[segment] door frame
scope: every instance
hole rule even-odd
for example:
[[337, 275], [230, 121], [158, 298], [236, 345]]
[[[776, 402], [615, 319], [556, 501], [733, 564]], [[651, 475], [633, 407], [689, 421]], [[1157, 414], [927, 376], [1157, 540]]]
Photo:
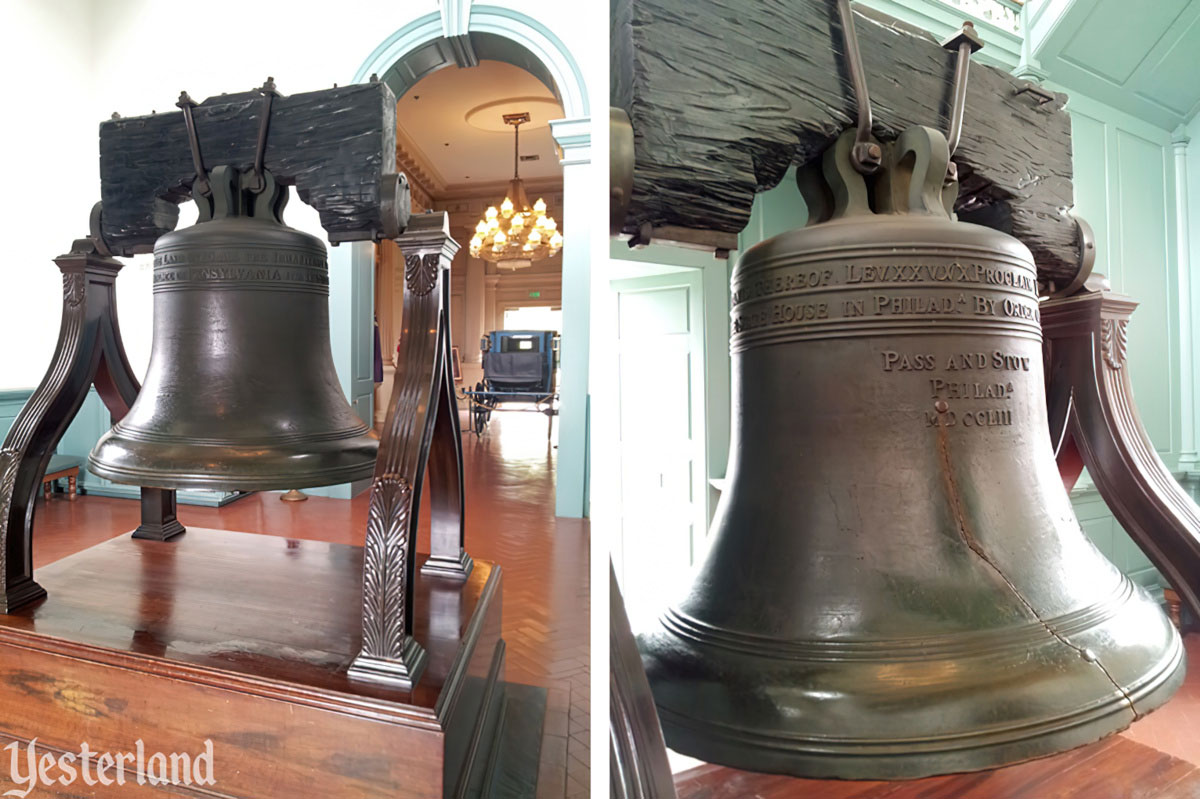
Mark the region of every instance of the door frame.
[[[646, 292], [684, 287], [688, 292], [688, 330], [691, 341], [691, 367], [689, 371], [690, 435], [693, 447], [691, 484], [694, 512], [689, 557], [693, 565], [701, 550], [713, 509], [714, 492], [709, 489], [708, 468], [708, 340], [706, 322], [705, 282], [703, 273], [700, 269], [684, 268], [680, 271], [641, 277], [623, 278], [609, 281], [614, 318], [612, 322], [616, 335], [614, 345], [618, 352], [615, 375], [618, 382], [614, 397], [618, 405], [616, 418], [618, 438], [617, 458], [618, 482], [615, 499], [620, 505], [618, 520], [623, 519], [624, 496], [622, 487], [624, 451], [620, 443], [621, 400], [619, 354], [621, 338], [619, 325], [620, 303], [619, 295], [623, 292]], [[624, 554], [623, 531], [611, 544], [615, 563], [619, 570]], [[644, 412], [654, 412], [652, 391], [648, 391], [648, 405]]]

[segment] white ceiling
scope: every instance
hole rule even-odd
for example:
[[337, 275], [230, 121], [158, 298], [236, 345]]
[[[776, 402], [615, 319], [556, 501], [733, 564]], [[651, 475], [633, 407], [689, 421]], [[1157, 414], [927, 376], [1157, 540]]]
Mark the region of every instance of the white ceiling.
[[1041, 1], [1034, 8], [1029, 36], [1036, 56], [1055, 83], [1113, 106], [1169, 131], [1188, 122], [1200, 112], [1200, 54], [1200, 0], [1071, 0]]
[[513, 169], [513, 129], [501, 122], [502, 114], [529, 111], [533, 120], [520, 128], [520, 155], [537, 155], [540, 159], [519, 164], [522, 179], [561, 178], [562, 171], [547, 122], [562, 117], [562, 109], [548, 88], [530, 73], [506, 63], [486, 60], [471, 68], [447, 67], [432, 73], [412, 87], [397, 103], [398, 144], [428, 169], [439, 191], [450, 191], [473, 184], [510, 180]]

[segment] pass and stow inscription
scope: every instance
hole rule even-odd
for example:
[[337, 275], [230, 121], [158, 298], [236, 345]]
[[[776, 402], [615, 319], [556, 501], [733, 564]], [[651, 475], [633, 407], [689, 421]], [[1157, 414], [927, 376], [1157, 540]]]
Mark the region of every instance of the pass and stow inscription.
[[924, 376], [928, 383], [929, 396], [934, 400], [935, 409], [924, 412], [925, 423], [929, 426], [997, 427], [1013, 424], [1012, 408], [991, 405], [980, 408], [950, 410], [947, 400], [1011, 400], [1017, 390], [1017, 383], [1004, 378], [1010, 375], [1030, 372], [1035, 365], [1030, 356], [995, 349], [987, 352], [978, 351], [943, 354], [886, 350], [879, 353], [879, 364], [884, 373], [932, 373]]

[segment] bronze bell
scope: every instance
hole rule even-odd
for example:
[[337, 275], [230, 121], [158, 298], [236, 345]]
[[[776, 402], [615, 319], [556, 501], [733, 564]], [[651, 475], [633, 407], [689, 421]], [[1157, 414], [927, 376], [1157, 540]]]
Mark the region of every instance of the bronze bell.
[[332, 359], [328, 315], [329, 279], [325, 245], [317, 238], [284, 225], [281, 216], [289, 189], [277, 185], [269, 173], [240, 175], [229, 167], [216, 167], [208, 180], [211, 196], [196, 196], [202, 214], [197, 225], [162, 236], [154, 248], [152, 353], [144, 384], [129, 412], [96, 444], [87, 466], [95, 475], [118, 482], [152, 487], [261, 490], [319, 486], [370, 478], [374, 467], [379, 440], [350, 407], [341, 388]]
[[1166, 701], [1183, 679], [1185, 662], [1179, 636], [1154, 601], [1103, 557], [1082, 533], [1056, 468], [1048, 435], [1035, 264], [1026, 246], [996, 230], [955, 221], [949, 211], [958, 186], [947, 178], [949, 154], [943, 134], [918, 126], [884, 149], [882, 172], [870, 180], [851, 167], [854, 130], [843, 135], [802, 183], [816, 223], [762, 242], [744, 252], [732, 275], [733, 440], [727, 482], [710, 533], [711, 546], [688, 591], [639, 642], [669, 748], [701, 759], [739, 768], [821, 778], [893, 779], [989, 768], [1067, 750], [1115, 732]]

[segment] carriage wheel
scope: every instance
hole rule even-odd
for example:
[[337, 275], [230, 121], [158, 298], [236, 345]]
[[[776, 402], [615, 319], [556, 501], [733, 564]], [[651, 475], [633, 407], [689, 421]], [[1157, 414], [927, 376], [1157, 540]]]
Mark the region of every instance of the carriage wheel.
[[479, 393], [484, 391], [484, 387], [482, 382], [477, 382], [474, 388], [475, 395], [471, 399], [471, 416], [472, 430], [477, 436], [481, 435], [487, 424], [487, 418], [486, 411], [482, 403]]

